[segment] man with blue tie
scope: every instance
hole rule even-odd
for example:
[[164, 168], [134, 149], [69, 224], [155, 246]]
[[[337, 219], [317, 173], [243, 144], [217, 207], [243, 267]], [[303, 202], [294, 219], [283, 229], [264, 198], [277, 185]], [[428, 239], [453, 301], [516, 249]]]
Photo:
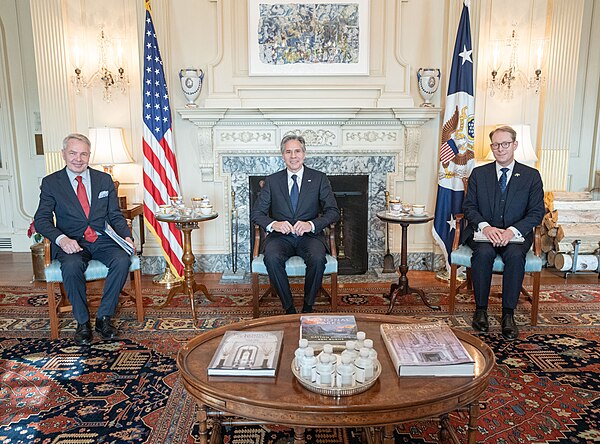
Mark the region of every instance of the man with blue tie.
[[[501, 255], [504, 263], [502, 286], [502, 336], [511, 340], [518, 337], [518, 329], [514, 319], [514, 311], [517, 305], [524, 276], [526, 254], [529, 250], [533, 241], [533, 228], [541, 223], [545, 212], [543, 187], [541, 177], [537, 170], [515, 161], [514, 155], [518, 145], [515, 130], [509, 126], [501, 126], [490, 132], [491, 148], [496, 161], [476, 168], [472, 172], [469, 178], [467, 193], [463, 206], [463, 211], [468, 224], [463, 234], [463, 239], [473, 250], [471, 271], [476, 305], [476, 309], [472, 323], [474, 329], [484, 332], [488, 331], [489, 325], [487, 311], [492, 275], [492, 265], [497, 254]], [[474, 241], [474, 234], [478, 230], [484, 241]]]
[[120, 209], [113, 181], [110, 175], [88, 167], [91, 151], [91, 143], [85, 135], [75, 133], [67, 136], [63, 141], [62, 155], [67, 167], [45, 177], [42, 181], [39, 205], [34, 217], [35, 230], [51, 241], [52, 258], [60, 261], [64, 287], [72, 307], [77, 326], [74, 338], [79, 345], [91, 345], [92, 335], [89, 313], [87, 305], [85, 271], [90, 260], [97, 259], [109, 268], [100, 305], [96, 314], [95, 329], [104, 339], [116, 338], [116, 329], [112, 326], [111, 319], [115, 311], [120, 293], [126, 281], [130, 265], [130, 256], [104, 232], [106, 222], [133, 247], [131, 232]]
[[321, 285], [325, 268], [328, 244], [323, 230], [329, 225], [338, 221], [340, 215], [330, 183], [325, 174], [304, 166], [306, 148], [303, 136], [289, 135], [282, 139], [280, 148], [286, 168], [267, 177], [252, 210], [251, 219], [268, 233], [264, 243], [264, 260], [270, 280], [281, 300], [283, 307], [287, 314], [296, 313], [288, 278], [285, 269], [285, 262], [292, 256], [299, 256], [304, 259], [306, 266], [303, 313], [312, 312], [315, 299]]

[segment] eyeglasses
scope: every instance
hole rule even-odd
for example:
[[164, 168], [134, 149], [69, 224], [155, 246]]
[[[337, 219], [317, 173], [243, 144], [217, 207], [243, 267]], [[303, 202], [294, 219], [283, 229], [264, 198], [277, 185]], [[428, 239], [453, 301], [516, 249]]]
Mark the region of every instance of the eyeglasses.
[[510, 147], [514, 142], [515, 141], [509, 141], [511, 142], [492, 143], [490, 145], [493, 150], [496, 150], [500, 148], [501, 147], [504, 149], [506, 149]]

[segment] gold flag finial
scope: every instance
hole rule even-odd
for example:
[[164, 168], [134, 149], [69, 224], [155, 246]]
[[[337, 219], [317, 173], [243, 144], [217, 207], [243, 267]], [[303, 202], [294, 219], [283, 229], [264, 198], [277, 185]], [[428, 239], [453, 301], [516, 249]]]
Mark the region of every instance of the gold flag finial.
[[145, 4], [145, 8], [149, 11], [151, 12], [151, 8], [150, 1], [152, 0], [144, 0]]

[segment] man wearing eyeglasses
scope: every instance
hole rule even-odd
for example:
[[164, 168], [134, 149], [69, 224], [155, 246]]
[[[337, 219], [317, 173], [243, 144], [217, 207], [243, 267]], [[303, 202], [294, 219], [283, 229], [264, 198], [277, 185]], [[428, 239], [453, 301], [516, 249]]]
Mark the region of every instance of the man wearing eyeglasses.
[[463, 211], [468, 222], [462, 240], [473, 249], [471, 272], [475, 297], [476, 309], [472, 323], [474, 329], [484, 332], [488, 331], [489, 325], [487, 311], [491, 284], [493, 263], [497, 254], [501, 255], [504, 265], [502, 288], [502, 335], [507, 339], [512, 340], [518, 337], [518, 329], [513, 317], [524, 277], [525, 259], [533, 241], [533, 228], [541, 223], [544, 213], [544, 195], [541, 177], [537, 170], [515, 161], [514, 155], [518, 145], [515, 130], [509, 126], [501, 126], [490, 132], [491, 148], [496, 161], [474, 169], [469, 178], [467, 193], [463, 206]]

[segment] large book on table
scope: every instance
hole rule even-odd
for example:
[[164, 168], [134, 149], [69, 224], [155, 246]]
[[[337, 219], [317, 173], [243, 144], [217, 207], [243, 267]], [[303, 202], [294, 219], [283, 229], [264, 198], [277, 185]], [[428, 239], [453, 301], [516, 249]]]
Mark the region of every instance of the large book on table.
[[215, 376], [275, 376], [277, 370], [283, 338], [283, 331], [232, 331], [225, 333], [208, 367], [208, 375]]
[[445, 324], [437, 323], [417, 323], [413, 324], [380, 324], [380, 333], [399, 376], [473, 376], [475, 367], [474, 361], [450, 327]]
[[300, 317], [300, 339], [307, 339], [310, 346], [321, 348], [323, 345], [327, 343], [337, 347], [345, 346], [346, 341], [357, 339], [357, 325], [354, 316], [350, 315], [305, 315]]

